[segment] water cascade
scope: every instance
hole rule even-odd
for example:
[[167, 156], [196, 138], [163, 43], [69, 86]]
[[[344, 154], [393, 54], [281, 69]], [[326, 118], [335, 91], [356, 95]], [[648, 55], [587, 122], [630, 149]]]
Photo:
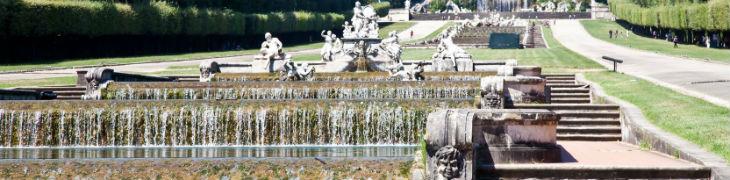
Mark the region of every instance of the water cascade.
[[72, 101], [64, 102], [42, 101], [32, 101], [0, 103], [0, 144], [5, 147], [70, 146], [165, 146], [268, 145], [376, 145], [415, 144], [423, 132], [426, 115], [436, 108], [464, 108], [472, 106], [473, 101], [460, 99], [416, 100], [392, 100], [335, 101], [331, 100], [323, 101], [314, 100], [296, 101], [197, 101], [170, 100], [161, 102], [149, 101]]
[[387, 82], [290, 82], [286, 83], [280, 82], [258, 82], [236, 83], [217, 82], [211, 83], [111, 83], [104, 91], [104, 99], [128, 100], [149, 99], [159, 100], [170, 99], [203, 99], [207, 100], [218, 99], [348, 99], [352, 100], [365, 99], [423, 99], [446, 98], [459, 98], [464, 99], [473, 98], [479, 94], [479, 81], [427, 81], [425, 82], [401, 82], [397, 83]]

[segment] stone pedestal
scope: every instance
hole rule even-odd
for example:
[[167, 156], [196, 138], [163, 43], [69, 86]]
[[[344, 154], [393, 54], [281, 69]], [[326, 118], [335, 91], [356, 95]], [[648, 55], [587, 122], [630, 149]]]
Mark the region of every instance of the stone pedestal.
[[439, 72], [470, 72], [474, 71], [474, 62], [471, 57], [472, 56], [462, 56], [456, 58], [456, 64], [449, 58], [445, 58], [433, 59], [432, 64], [432, 71]]
[[551, 111], [538, 109], [491, 109], [487, 110], [467, 109], [441, 109], [429, 114], [426, 127], [427, 170], [429, 179], [475, 179], [479, 176], [473, 173], [481, 165], [489, 165], [505, 163], [519, 163], [560, 162], [560, 151], [556, 144], [556, 129], [559, 116]]
[[269, 60], [268, 58], [258, 55], [254, 56], [254, 59], [252, 63], [252, 70], [255, 72], [275, 72], [284, 71], [283, 67], [286, 61], [292, 59], [291, 55], [287, 54], [282, 54], [284, 55], [280, 55], [280, 57]]

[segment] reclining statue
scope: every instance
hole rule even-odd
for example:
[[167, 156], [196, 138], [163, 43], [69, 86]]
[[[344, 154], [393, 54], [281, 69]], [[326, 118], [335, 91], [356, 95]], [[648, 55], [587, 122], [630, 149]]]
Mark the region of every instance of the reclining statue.
[[290, 59], [286, 59], [288, 60], [285, 60], [284, 69], [281, 76], [280, 81], [309, 81], [313, 80], [315, 69], [314, 67], [308, 65], [308, 63], [303, 63], [302, 65], [298, 66], [292, 61]]

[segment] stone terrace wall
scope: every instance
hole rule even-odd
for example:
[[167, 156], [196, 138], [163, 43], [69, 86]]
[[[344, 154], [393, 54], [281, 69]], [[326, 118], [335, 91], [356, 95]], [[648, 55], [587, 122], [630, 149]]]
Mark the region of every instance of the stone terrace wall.
[[[578, 19], [591, 19], [591, 12], [500, 12], [500, 15], [504, 17], [510, 17], [514, 15], [519, 18], [524, 19], [535, 19], [533, 18], [542, 19], [568, 19], [571, 15]], [[411, 14], [411, 20], [417, 20], [415, 21], [424, 20], [444, 20], [451, 19], [449, 20], [460, 19], [472, 19], [475, 13], [461, 13], [457, 14], [449, 13], [439, 13], [437, 14], [434, 13], [430, 14]], [[477, 13], [482, 17], [488, 17], [490, 13]]]

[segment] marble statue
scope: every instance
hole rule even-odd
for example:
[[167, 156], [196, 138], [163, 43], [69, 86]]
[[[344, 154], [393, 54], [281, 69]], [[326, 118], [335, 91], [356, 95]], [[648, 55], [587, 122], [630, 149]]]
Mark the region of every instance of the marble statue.
[[265, 40], [261, 45], [260, 52], [262, 57], [269, 59], [267, 60], [280, 59], [282, 54], [283, 54], [282, 47], [283, 49], [283, 45], [282, 43], [278, 38], [272, 37], [272, 34], [267, 32], [265, 35]]
[[556, 8], [554, 12], [568, 12], [569, 8], [569, 6], [570, 4], [565, 1], [562, 1], [558, 3]]
[[322, 31], [321, 35], [324, 39], [325, 41], [323, 47], [322, 46], [320, 53], [322, 62], [323, 61], [333, 61], [333, 55], [339, 51], [335, 48], [337, 42], [338, 44], [339, 40], [336, 35], [332, 33], [332, 31]]
[[208, 62], [202, 62], [199, 66], [200, 74], [199, 81], [202, 82], [210, 82], [216, 73], [221, 73], [220, 66], [216, 61], [210, 61]]
[[282, 81], [290, 81], [288, 80], [297, 81], [309, 81], [313, 80], [315, 69], [313, 66], [309, 66], [308, 63], [302, 63], [304, 64], [298, 66], [294, 62], [289, 59], [285, 60], [284, 69], [282, 72], [282, 75], [280, 79]]
[[416, 14], [427, 13], [429, 6], [429, 1], [424, 1], [421, 3], [417, 3], [410, 8], [409, 11], [412, 14]]
[[[353, 16], [350, 20], [352, 24], [352, 31], [349, 33], [345, 33], [344, 38], [378, 38], [378, 31], [379, 27], [377, 23], [378, 16], [374, 9], [371, 5], [362, 6], [358, 0], [353, 9]], [[347, 24], [342, 26], [345, 27], [345, 31], [349, 31], [349, 28]]]
[[253, 64], [254, 68], [267, 71], [273, 73], [280, 71], [283, 65], [283, 60], [291, 59], [290, 55], [283, 52], [283, 45], [281, 41], [277, 38], [272, 36], [272, 34], [267, 32], [265, 35], [265, 40], [262, 42], [259, 54], [254, 56], [254, 60]]
[[351, 37], [355, 35], [353, 35], [354, 31], [354, 27], [347, 21], [345, 21], [343, 27], [342, 25], [343, 29], [343, 37]]
[[425, 64], [424, 62], [420, 62], [412, 64], [410, 68], [405, 67], [402, 62], [398, 62], [388, 67], [387, 66], [390, 79], [394, 79], [402, 81], [421, 81], [425, 80], [425, 78], [422, 73], [426, 70], [424, 68]]
[[436, 71], [457, 71], [460, 69], [456, 66], [460, 63], [456, 61], [459, 59], [463, 59], [466, 60], [471, 61], [471, 56], [463, 49], [454, 43], [450, 34], [443, 34], [440, 40], [440, 44], [437, 47], [437, 52], [433, 54], [432, 58], [434, 59], [434, 63], [432, 64]]
[[402, 48], [399, 43], [399, 39], [396, 31], [391, 31], [388, 37], [382, 40], [380, 44], [378, 45], [379, 49], [384, 51], [387, 54], [390, 59], [397, 63], [401, 61]]
[[106, 83], [111, 80], [114, 73], [114, 69], [104, 68], [95, 68], [95, 69], [86, 73], [84, 77], [87, 83], [86, 86], [86, 91], [82, 98], [82, 99], [87, 100], [98, 100], [102, 98], [102, 94], [100, 90], [105, 87]]
[[409, 0], [405, 0], [404, 3], [404, 7], [406, 8], [403, 8], [407, 11], [409, 11], [411, 6], [411, 1]]
[[450, 0], [445, 4], [446, 8], [445, 12], [448, 13], [455, 13], [453, 14], [461, 13], [462, 11], [460, 7], [455, 3], [451, 0]]

